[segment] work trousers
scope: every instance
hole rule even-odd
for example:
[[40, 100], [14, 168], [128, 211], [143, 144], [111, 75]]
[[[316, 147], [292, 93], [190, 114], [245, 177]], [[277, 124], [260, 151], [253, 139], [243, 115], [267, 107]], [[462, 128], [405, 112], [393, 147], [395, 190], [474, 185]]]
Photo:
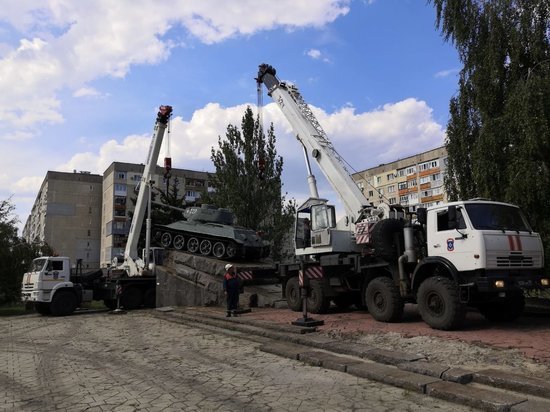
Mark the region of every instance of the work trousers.
[[237, 310], [238, 306], [239, 298], [239, 290], [235, 291], [227, 292], [227, 297], [226, 295], [227, 301], [227, 311], [230, 311]]

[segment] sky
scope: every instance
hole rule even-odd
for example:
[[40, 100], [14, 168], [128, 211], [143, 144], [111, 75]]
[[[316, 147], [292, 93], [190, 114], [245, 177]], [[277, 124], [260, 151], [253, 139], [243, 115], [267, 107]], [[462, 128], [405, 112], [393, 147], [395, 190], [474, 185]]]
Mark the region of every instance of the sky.
[[[295, 83], [339, 153], [356, 172], [444, 145], [450, 98], [456, 93], [460, 62], [452, 44], [445, 42], [437, 28], [434, 4], [418, 0], [22, 0], [17, 2], [1, 1], [0, 19], [0, 200], [11, 199], [22, 229], [48, 171], [87, 171], [101, 175], [113, 161], [144, 164], [159, 105], [173, 105], [169, 151], [175, 168], [214, 172], [209, 154], [229, 125], [239, 125], [247, 105], [257, 110], [256, 76], [259, 64], [267, 63], [276, 68], [279, 79]], [[302, 151], [286, 119], [264, 91], [263, 123], [274, 123], [278, 154], [284, 158], [283, 190], [287, 197], [300, 203], [308, 198], [307, 176]], [[314, 167], [321, 195], [342, 207], [321, 171]], [[161, 150], [160, 165], [166, 153], [166, 146]]]

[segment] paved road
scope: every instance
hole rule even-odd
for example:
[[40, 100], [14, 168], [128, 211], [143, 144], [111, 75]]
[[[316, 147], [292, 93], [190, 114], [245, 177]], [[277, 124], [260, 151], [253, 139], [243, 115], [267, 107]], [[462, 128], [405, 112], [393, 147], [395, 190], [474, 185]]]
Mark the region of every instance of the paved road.
[[334, 411], [344, 410], [365, 411], [465, 411], [471, 409], [334, 371], [317, 368], [259, 351], [260, 344], [231, 336], [156, 319], [147, 312], [134, 312], [119, 316], [102, 313], [56, 318], [33, 315], [0, 319], [0, 411], [50, 411], [55, 410], [78, 411]]

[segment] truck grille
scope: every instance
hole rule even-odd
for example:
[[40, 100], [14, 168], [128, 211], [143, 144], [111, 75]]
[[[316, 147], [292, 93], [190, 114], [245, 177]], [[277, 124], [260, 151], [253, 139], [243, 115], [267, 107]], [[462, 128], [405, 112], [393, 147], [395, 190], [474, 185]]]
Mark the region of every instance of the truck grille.
[[513, 255], [507, 256], [496, 256], [496, 267], [509, 267], [513, 268], [520, 267], [533, 267], [534, 265], [533, 256]]

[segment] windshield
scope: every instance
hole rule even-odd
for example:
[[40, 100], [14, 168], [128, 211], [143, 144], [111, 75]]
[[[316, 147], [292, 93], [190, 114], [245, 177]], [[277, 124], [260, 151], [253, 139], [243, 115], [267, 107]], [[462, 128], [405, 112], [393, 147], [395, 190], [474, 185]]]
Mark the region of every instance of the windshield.
[[480, 230], [495, 230], [526, 231], [530, 232], [532, 231], [526, 219], [519, 208], [511, 206], [496, 204], [466, 204], [465, 207], [473, 227]]
[[32, 272], [36, 272], [41, 271], [45, 264], [47, 260], [46, 258], [36, 258], [38, 259], [34, 259], [31, 266], [31, 270]]

